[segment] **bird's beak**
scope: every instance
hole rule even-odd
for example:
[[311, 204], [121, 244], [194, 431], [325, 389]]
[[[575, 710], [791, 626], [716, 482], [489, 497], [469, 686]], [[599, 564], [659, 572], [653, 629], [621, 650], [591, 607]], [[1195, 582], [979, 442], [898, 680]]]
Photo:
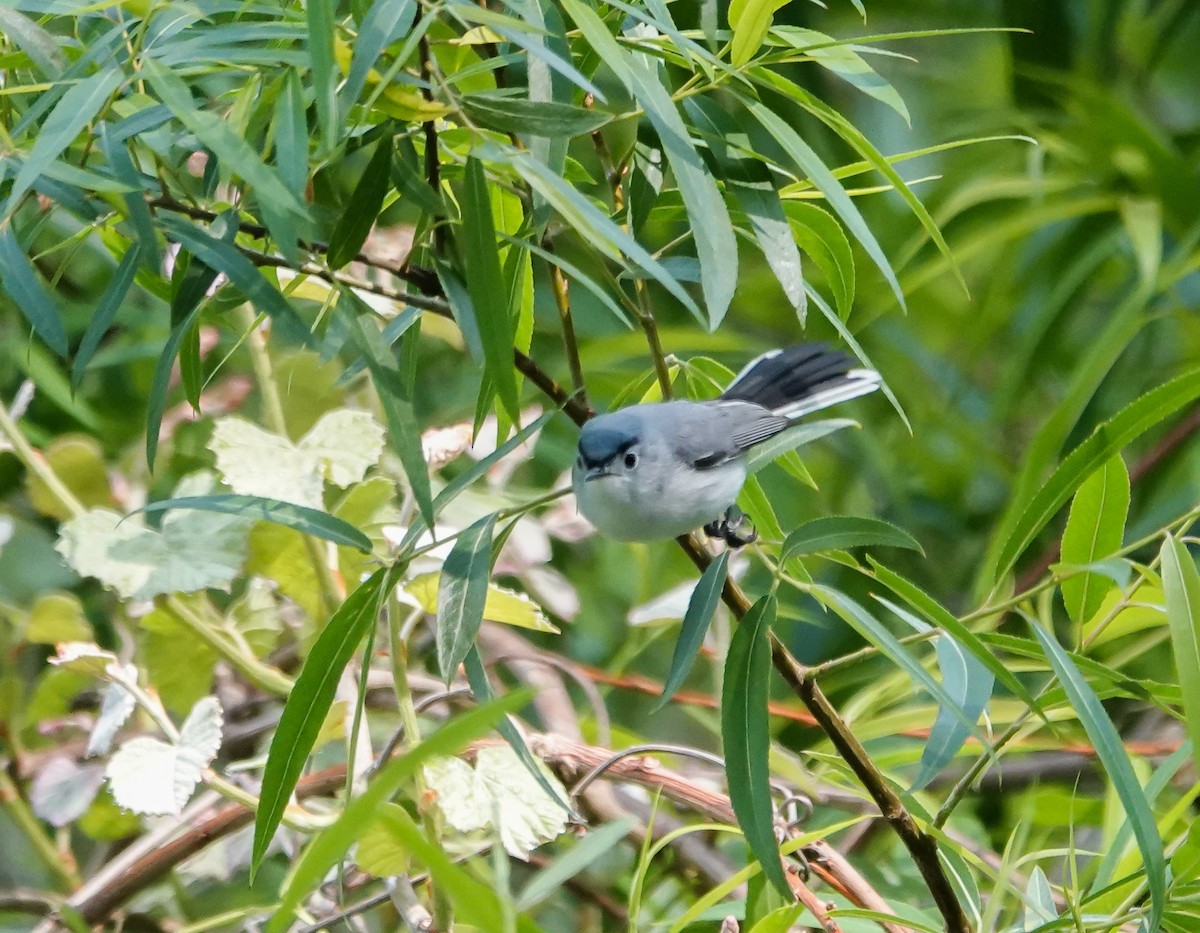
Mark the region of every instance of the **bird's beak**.
[[606, 466], [595, 466], [588, 467], [584, 475], [584, 482], [591, 481], [611, 474]]

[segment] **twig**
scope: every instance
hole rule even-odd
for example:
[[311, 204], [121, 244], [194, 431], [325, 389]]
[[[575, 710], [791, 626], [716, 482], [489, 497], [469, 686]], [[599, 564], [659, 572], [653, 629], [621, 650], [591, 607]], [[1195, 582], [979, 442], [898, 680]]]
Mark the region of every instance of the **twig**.
[[841, 933], [841, 928], [826, 912], [828, 907], [808, 888], [795, 865], [785, 865], [785, 877], [795, 897], [806, 907], [821, 926], [825, 933]]
[[[550, 268], [553, 291], [561, 325], [564, 348], [576, 396], [584, 406], [588, 405], [584, 376], [580, 359], [576, 335], [570, 306], [569, 283], [559, 266], [551, 264]], [[543, 242], [543, 247], [552, 252], [552, 245], [548, 238]]]
[[71, 890], [79, 886], [81, 881], [74, 859], [57, 848], [28, 803], [22, 796], [18, 787], [4, 768], [0, 765], [0, 802], [10, 819], [26, 836], [37, 854], [62, 889]]

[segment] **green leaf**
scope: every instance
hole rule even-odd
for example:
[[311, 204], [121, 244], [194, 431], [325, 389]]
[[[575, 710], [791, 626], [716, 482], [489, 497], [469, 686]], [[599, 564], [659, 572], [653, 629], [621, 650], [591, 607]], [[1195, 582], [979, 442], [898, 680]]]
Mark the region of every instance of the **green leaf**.
[[728, 20], [733, 32], [733, 39], [730, 52], [731, 62], [739, 67], [749, 62], [758, 51], [770, 30], [775, 12], [786, 4], [789, 0], [731, 0], [728, 9]]
[[99, 112], [110, 96], [125, 81], [125, 74], [115, 67], [83, 79], [68, 89], [59, 100], [35, 136], [35, 141], [14, 179], [5, 214], [10, 215], [23, 197], [57, 157], [66, 149]]
[[156, 364], [147, 403], [146, 456], [148, 470], [153, 472], [157, 454], [162, 418], [165, 411], [173, 367], [180, 345], [203, 308], [203, 304], [196, 304], [183, 319], [174, 324]]
[[877, 73], [853, 47], [814, 30], [791, 26], [779, 26], [774, 31], [774, 36], [802, 51], [814, 62], [846, 81], [864, 93], [887, 105], [911, 125], [910, 115], [904, 101], [892, 86]]
[[130, 187], [130, 191], [122, 195], [128, 221], [133, 231], [140, 248], [140, 261], [147, 270], [157, 274], [161, 266], [161, 261], [155, 229], [149, 206], [144, 195], [144, 180], [135, 167], [125, 144], [116, 138], [111, 126], [106, 121], [98, 127], [100, 147], [104, 154], [110, 171], [121, 181]]
[[[1112, 555], [1121, 548], [1130, 499], [1130, 480], [1124, 463], [1119, 455], [1113, 457], [1086, 479], [1075, 493], [1062, 539], [1061, 556], [1064, 563], [1080, 565], [1094, 564]], [[1097, 612], [1113, 582], [1101, 575], [1089, 572], [1065, 578], [1061, 585], [1063, 599], [1071, 619], [1078, 624], [1083, 624]]]
[[590, 830], [570, 848], [539, 871], [531, 878], [517, 897], [517, 910], [528, 911], [560, 889], [570, 879], [603, 858], [625, 838], [638, 823], [633, 816], [625, 816]]
[[1181, 541], [1169, 535], [1165, 538], [1161, 551], [1161, 564], [1167, 616], [1183, 700], [1185, 724], [1194, 749], [1200, 749], [1200, 574], [1187, 548]]
[[771, 796], [768, 756], [770, 737], [767, 703], [771, 664], [768, 634], [775, 618], [776, 600], [771, 594], [759, 599], [738, 625], [731, 640], [725, 666], [721, 707], [721, 729], [729, 794], [733, 809], [751, 851], [760, 863], [766, 876], [785, 898], [793, 897], [782, 867], [774, 829], [774, 808]]
[[466, 655], [473, 646], [482, 621], [491, 569], [491, 546], [497, 514], [492, 512], [460, 533], [444, 562], [440, 576], [436, 625], [436, 645], [439, 670], [444, 681], [449, 684]]
[[[251, 864], [251, 877], [256, 873], [279, 824], [332, 702], [341, 673], [369, 628], [374, 624], [383, 601], [399, 576], [394, 567], [382, 567], [350, 594], [321, 630], [287, 699], [268, 752], [256, 818]], [[293, 883], [301, 875], [302, 857], [293, 874]], [[290, 883], [282, 903], [287, 904], [294, 885]], [[372, 788], [383, 786], [385, 768]], [[365, 796], [356, 799], [350, 806], [361, 804]], [[396, 786], [411, 772], [403, 772]], [[347, 819], [348, 808], [338, 822]]]
[[464, 95], [461, 100], [464, 112], [479, 123], [492, 128], [521, 135], [548, 137], [570, 137], [591, 134], [613, 120], [612, 114], [554, 101], [534, 101], [523, 98], [476, 93]]
[[615, 223], [572, 185], [531, 156], [528, 152], [481, 147], [480, 157], [496, 161], [505, 161], [514, 167], [526, 182], [552, 206], [590, 245], [609, 258], [621, 263], [622, 253], [659, 283], [699, 319], [702, 315], [694, 301], [674, 276], [627, 232]]
[[727, 180], [727, 186], [732, 192], [738, 204], [748, 217], [762, 253], [795, 310], [801, 327], [806, 323], [807, 306], [800, 252], [777, 190], [769, 178], [753, 183], [735, 183]]
[[391, 133], [386, 131], [380, 139], [369, 163], [360, 178], [331, 236], [327, 258], [330, 269], [339, 269], [354, 258], [361, 249], [382, 208], [384, 199], [390, 188], [390, 172], [393, 147]]
[[758, 101], [746, 100], [744, 104], [750, 113], [776, 141], [825, 198], [831, 208], [842, 220], [883, 275], [901, 307], [905, 306], [904, 296], [893, 270], [877, 240], [856, 206], [840, 183], [807, 142], [789, 125], [773, 111]]
[[353, 46], [350, 69], [341, 93], [341, 99], [346, 110], [357, 102], [371, 70], [384, 50], [407, 35], [412, 26], [417, 9], [416, 0], [374, 0], [364, 18]]
[[88, 364], [110, 326], [133, 282], [141, 254], [141, 246], [136, 243], [129, 247], [118, 266], [104, 293], [92, 314], [83, 338], [76, 352], [71, 371], [71, 387], [77, 390], [87, 369]]
[[588, 291], [627, 329], [633, 328], [626, 312], [613, 297], [610, 291], [599, 284], [576, 265], [528, 240], [501, 234], [500, 238], [506, 242], [520, 247], [543, 260], [548, 264], [557, 267], [571, 279], [581, 285]]
[[321, 151], [330, 152], [340, 137], [338, 105], [335, 76], [334, 46], [337, 31], [334, 24], [335, 0], [309, 0], [304, 4], [307, 27], [306, 48], [309, 56], [318, 124], [321, 138]]
[[1034, 494], [1020, 514], [1001, 551], [992, 577], [997, 581], [1010, 571], [1022, 553], [1086, 478], [1129, 443], [1200, 396], [1200, 369], [1194, 369], [1146, 393], [1096, 428], [1094, 432], [1068, 455], [1050, 477]]
[[193, 509], [241, 516], [255, 520], [272, 522], [344, 546], [356, 548], [365, 553], [371, 553], [372, 544], [369, 538], [353, 525], [326, 512], [288, 502], [257, 496], [221, 494], [217, 495], [175, 498], [153, 502], [134, 512], [158, 512], [174, 509]]
[[1119, 212], [1131, 244], [1142, 281], [1151, 284], [1155, 281], [1162, 261], [1163, 243], [1163, 229], [1162, 204], [1156, 199], [1130, 197], [1121, 199]]
[[862, 546], [882, 546], [906, 548], [925, 554], [920, 544], [904, 530], [888, 522], [872, 518], [845, 516], [831, 516], [815, 519], [803, 524], [790, 533], [784, 541], [781, 551], [781, 559], [832, 550], [839, 550]]
[[661, 709], [671, 698], [687, 676], [704, 639], [727, 577], [730, 552], [726, 550], [717, 555], [704, 570], [690, 597], [675, 647], [668, 675], [664, 683], [662, 694], [651, 712]]
[[938, 629], [945, 631], [968, 650], [1001, 683], [1030, 708], [1042, 716], [1040, 705], [1026, 687], [980, 638], [944, 607], [917, 586], [868, 555], [868, 560], [874, 570], [876, 578], [911, 606]]
[[1124, 808], [1143, 860], [1145, 881], [1149, 889], [1151, 906], [1149, 929], [1157, 929], [1166, 901], [1166, 866], [1162, 842], [1152, 811], [1117, 731], [1091, 687], [1067, 654], [1052, 636], [1035, 623], [1030, 624], [1099, 758], [1105, 772]]
[[481, 339], [487, 373], [496, 389], [506, 411], [515, 423], [520, 421], [520, 401], [513, 363], [515, 325], [506, 296], [501, 288], [502, 274], [488, 189], [483, 167], [478, 158], [468, 158], [464, 174], [462, 201], [463, 222], [460, 228], [465, 272], [472, 308]]
[[67, 58], [59, 48], [53, 36], [34, 21], [18, 11], [5, 7], [0, 7], [0, 30], [25, 53], [45, 78], [54, 80], [70, 65]]
[[[472, 741], [483, 736], [502, 716], [528, 702], [528, 691], [517, 691], [457, 716], [434, 733], [383, 766], [364, 792], [350, 800], [334, 823], [316, 836], [297, 860], [281, 893], [279, 907], [266, 926], [267, 933], [283, 933], [303, 900], [320, 883], [327, 873], [345, 854], [361, 834], [386, 811], [383, 806], [432, 757], [455, 754]], [[256, 821], [256, 842], [265, 809], [261, 804]], [[327, 705], [316, 718], [314, 738], [324, 716]], [[262, 853], [256, 846], [255, 869], [261, 860]], [[411, 847], [425, 861], [426, 852], [418, 847]], [[371, 580], [375, 580], [388, 571], [380, 570]], [[372, 611], [379, 592], [372, 595]], [[292, 706], [290, 699], [284, 714]], [[286, 794], [281, 803], [286, 804]]]
[[812, 260], [825, 276], [841, 320], [845, 321], [851, 312], [855, 294], [855, 264], [850, 244], [843, 228], [831, 214], [816, 205], [790, 199], [784, 203], [784, 211], [788, 219], [792, 237], [798, 245]]
[[31, 325], [35, 333], [59, 356], [65, 358], [69, 351], [66, 335], [58, 308], [39, 280], [31, 263], [20, 247], [10, 224], [0, 230], [0, 287], [12, 298]]
[[215, 113], [197, 110], [194, 106], [190, 89], [184, 81], [165, 66], [148, 56], [141, 56], [142, 70], [154, 89], [176, 118], [216, 156], [222, 165], [232, 170], [254, 189], [259, 200], [301, 220], [308, 220], [308, 209], [302, 199], [302, 191], [289, 189], [277, 173], [265, 164], [254, 149], [240, 136], [235, 128]]
[[827, 419], [819, 421], [799, 423], [786, 429], [774, 437], [752, 448], [745, 458], [748, 474], [752, 475], [776, 459], [802, 446], [843, 428], [857, 426], [857, 422], [847, 419]]
[[707, 311], [707, 327], [714, 331], [725, 316], [737, 283], [737, 246], [731, 221], [721, 193], [695, 147], [668, 89], [663, 85], [647, 60], [626, 54], [597, 14], [579, 0], [563, 0], [563, 4], [587, 40], [607, 65], [615, 72], [642, 107], [657, 132], [685, 206], [696, 247]]

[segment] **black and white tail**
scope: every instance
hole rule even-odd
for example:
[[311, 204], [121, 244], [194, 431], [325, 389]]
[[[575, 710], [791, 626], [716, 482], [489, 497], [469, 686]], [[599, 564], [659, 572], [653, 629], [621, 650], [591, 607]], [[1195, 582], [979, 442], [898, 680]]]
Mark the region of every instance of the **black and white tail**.
[[877, 372], [857, 366], [857, 360], [842, 352], [833, 350], [820, 343], [809, 343], [770, 351], [750, 362], [737, 376], [720, 398], [728, 400], [740, 400], [759, 404], [782, 416], [793, 419], [869, 393], [879, 387], [881, 378]]

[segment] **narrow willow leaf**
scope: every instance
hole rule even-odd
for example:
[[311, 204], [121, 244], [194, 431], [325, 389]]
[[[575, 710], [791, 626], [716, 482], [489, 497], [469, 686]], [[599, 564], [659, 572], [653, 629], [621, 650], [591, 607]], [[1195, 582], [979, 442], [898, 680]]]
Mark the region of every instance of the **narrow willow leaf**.
[[55, 80], [70, 64], [52, 35], [27, 16], [8, 7], [0, 7], [0, 28], [29, 58], [46, 79]]
[[513, 361], [515, 326], [506, 297], [500, 287], [502, 275], [490, 200], [482, 163], [477, 158], [469, 158], [464, 173], [462, 200], [463, 221], [460, 228], [467, 285], [475, 320], [480, 336], [487, 372], [508, 415], [517, 423], [520, 419], [520, 402]]
[[1161, 551], [1161, 566], [1168, 621], [1182, 695], [1186, 726], [1194, 748], [1200, 749], [1200, 574], [1186, 546], [1179, 540], [1168, 535], [1164, 541]]
[[203, 306], [197, 303], [183, 318], [174, 324], [156, 364], [147, 401], [146, 457], [148, 470], [153, 471], [157, 454], [162, 418], [165, 412], [173, 367], [181, 344], [198, 317]]
[[362, 174], [330, 238], [327, 260], [331, 269], [339, 269], [354, 258], [362, 247], [381, 210], [386, 195], [390, 188], [390, 171], [393, 149], [391, 132], [385, 131], [378, 142], [371, 159]]
[[808, 58], [866, 94], [887, 105], [911, 125], [910, 113], [898, 92], [871, 67], [855, 48], [844, 42], [838, 42], [827, 35], [813, 30], [790, 26], [781, 26], [774, 29], [773, 36], [806, 53]]
[[1023, 930], [1029, 933], [1054, 920], [1058, 915], [1049, 881], [1040, 866], [1035, 866], [1030, 874], [1025, 893], [1025, 906], [1023, 922]]
[[439, 670], [444, 681], [449, 684], [466, 655], [473, 646], [482, 621], [491, 569], [492, 541], [497, 515], [493, 512], [460, 533], [444, 562], [440, 576], [436, 625], [436, 644]]
[[1200, 369], [1194, 369], [1144, 394], [1101, 425], [1066, 457], [1050, 477], [1034, 494], [1020, 514], [1001, 551], [992, 578], [997, 581], [1010, 571], [1022, 553], [1086, 478], [1125, 446], [1145, 432], [1200, 397]]
[[276, 101], [272, 126], [275, 144], [274, 162], [284, 184], [296, 191], [304, 191], [308, 181], [308, 132], [303, 89], [296, 69], [288, 69], [283, 78], [283, 83]]
[[417, 9], [416, 0], [374, 0], [364, 18], [353, 46], [350, 69], [345, 83], [341, 91], [341, 98], [345, 110], [357, 102], [371, 70], [384, 50], [407, 35], [413, 24]]
[[[1097, 563], [1115, 553], [1121, 547], [1130, 499], [1130, 480], [1124, 463], [1119, 455], [1109, 460], [1082, 483], [1073, 498], [1062, 540], [1061, 554], [1063, 563], [1082, 565]], [[1062, 596], [1071, 619], [1078, 624], [1086, 622], [1096, 613], [1113, 582], [1098, 574], [1089, 572], [1065, 578], [1061, 585]]]
[[188, 85], [165, 66], [147, 55], [140, 59], [144, 73], [161, 99], [170, 109], [173, 115], [217, 157], [221, 164], [232, 170], [254, 189], [259, 199], [301, 220], [307, 220], [308, 210], [302, 199], [303, 190], [291, 190], [282, 181], [280, 175], [263, 163], [257, 152], [242, 138], [232, 126], [215, 113], [196, 109]]
[[149, 206], [144, 195], [144, 183], [142, 177], [135, 168], [128, 150], [122, 141], [116, 138], [116, 131], [107, 123], [101, 123], [98, 131], [101, 147], [113, 175], [130, 187], [131, 191], [122, 195], [128, 221], [133, 230], [140, 248], [140, 261], [147, 270], [156, 273], [162, 267], [155, 229]]
[[733, 39], [730, 52], [731, 61], [736, 66], [742, 66], [749, 62], [759, 50], [772, 24], [774, 13], [788, 2], [786, 0], [731, 0], [728, 9], [728, 20], [733, 32]]
[[856, 206], [839, 182], [815, 152], [791, 126], [775, 113], [760, 102], [748, 100], [744, 104], [749, 112], [776, 141], [825, 198], [831, 208], [843, 221], [885, 278], [901, 306], [906, 306], [903, 294], [892, 268], [877, 240]]
[[785, 540], [781, 550], [781, 559], [829, 550], [838, 550], [862, 546], [884, 546], [905, 548], [924, 553], [919, 543], [904, 530], [888, 522], [872, 518], [845, 516], [832, 516], [812, 520], [803, 524], [791, 532]]
[[65, 92], [36, 134], [34, 143], [14, 179], [5, 215], [11, 214], [21, 199], [56, 158], [64, 151], [99, 112], [110, 96], [125, 80], [125, 74], [118, 68], [111, 68], [76, 83]]
[[633, 816], [626, 816], [590, 830], [564, 853], [556, 858], [533, 876], [517, 896], [517, 910], [527, 911], [560, 889], [566, 881], [590, 867], [614, 848], [631, 832], [637, 822]]
[[774, 596], [766, 595], [759, 599], [738, 625], [730, 644], [725, 666], [721, 707], [721, 728], [729, 795], [733, 809], [751, 852], [760, 863], [766, 876], [784, 897], [793, 897], [782, 867], [774, 829], [774, 808], [771, 796], [768, 756], [770, 735], [767, 704], [771, 665], [771, 655], [768, 636], [775, 617], [776, 603]]
[[850, 244], [843, 228], [831, 214], [816, 205], [790, 200], [783, 205], [794, 241], [812, 260], [825, 276], [841, 320], [845, 321], [850, 316], [855, 294], [855, 264]]
[[309, 57], [318, 125], [320, 129], [321, 149], [324, 153], [331, 151], [339, 139], [339, 117], [336, 91], [334, 51], [336, 32], [334, 21], [335, 0], [307, 0], [304, 6], [307, 26], [307, 40], [305, 44]]
[[69, 352], [67, 339], [58, 307], [38, 278], [34, 268], [16, 240], [11, 223], [0, 230], [0, 286], [13, 300], [26, 318], [36, 334], [60, 357], [65, 358]]
[[610, 291], [599, 284], [574, 264], [528, 240], [501, 234], [501, 239], [508, 243], [518, 246], [543, 260], [548, 264], [559, 268], [573, 281], [579, 283], [627, 329], [632, 329], [632, 324], [629, 319], [627, 313], [613, 297]]
[[1092, 688], [1068, 655], [1052, 636], [1034, 622], [1032, 628], [1103, 766], [1104, 770], [1124, 808], [1143, 860], [1145, 881], [1149, 889], [1151, 906], [1148, 928], [1157, 929], [1166, 903], [1167, 887], [1166, 866], [1162, 841], [1152, 811], [1117, 731]]
[[380, 606], [399, 575], [393, 567], [382, 567], [355, 590], [322, 628], [287, 699], [269, 749], [264, 771], [259, 807], [256, 813], [251, 868], [252, 877], [260, 866], [333, 700], [339, 678], [361, 640], [376, 620]]
[[[350, 800], [333, 824], [320, 832], [299, 857], [281, 892], [279, 907], [266, 926], [267, 933], [281, 933], [286, 930], [303, 899], [320, 884], [330, 869], [339, 861], [392, 797], [432, 758], [456, 754], [472, 741], [481, 737], [509, 712], [518, 708], [528, 700], [528, 691], [517, 691], [457, 716], [435, 732], [384, 765], [364, 792]], [[261, 805], [256, 819], [262, 821], [264, 810]], [[324, 709], [317, 719], [318, 728], [324, 716]], [[256, 868], [261, 858], [261, 852], [254, 864]]]
[[325, 512], [293, 503], [251, 495], [218, 494], [218, 495], [175, 498], [153, 502], [134, 512], [159, 512], [171, 509], [192, 509], [236, 515], [281, 525], [347, 547], [353, 547], [365, 553], [371, 553], [372, 544], [369, 538], [349, 522]]
[[868, 560], [874, 571], [877, 579], [895, 593], [937, 628], [947, 632], [990, 672], [993, 676], [1031, 709], [1044, 719], [1041, 706], [1025, 686], [980, 638], [943, 606], [917, 586], [869, 556]]
[[657, 132], [685, 206], [700, 263], [701, 283], [708, 312], [706, 322], [710, 331], [715, 330], [724, 318], [737, 285], [737, 246], [731, 221], [722, 194], [697, 151], [688, 130], [668, 90], [645, 60], [629, 55], [622, 49], [598, 15], [579, 0], [563, 0], [564, 6], [587, 40], [642, 106]]
[[713, 559], [702, 574], [692, 593], [685, 613], [661, 696], [652, 709], [656, 711], [665, 706], [686, 678], [701, 646], [727, 578], [730, 551], [726, 550]]
[[525, 135], [548, 137], [574, 137], [594, 132], [613, 120], [612, 114], [554, 101], [532, 101], [528, 99], [477, 93], [464, 95], [461, 101], [465, 113], [481, 124], [499, 130]]
[[788, 428], [774, 437], [752, 448], [745, 458], [747, 466], [748, 474], [752, 475], [779, 457], [829, 434], [847, 427], [857, 426], [857, 422], [847, 419], [826, 419], [821, 421], [800, 423]]
[[1162, 262], [1163, 234], [1162, 205], [1159, 200], [1152, 198], [1124, 198], [1120, 203], [1119, 212], [1134, 252], [1139, 273], [1145, 283], [1154, 283]]

